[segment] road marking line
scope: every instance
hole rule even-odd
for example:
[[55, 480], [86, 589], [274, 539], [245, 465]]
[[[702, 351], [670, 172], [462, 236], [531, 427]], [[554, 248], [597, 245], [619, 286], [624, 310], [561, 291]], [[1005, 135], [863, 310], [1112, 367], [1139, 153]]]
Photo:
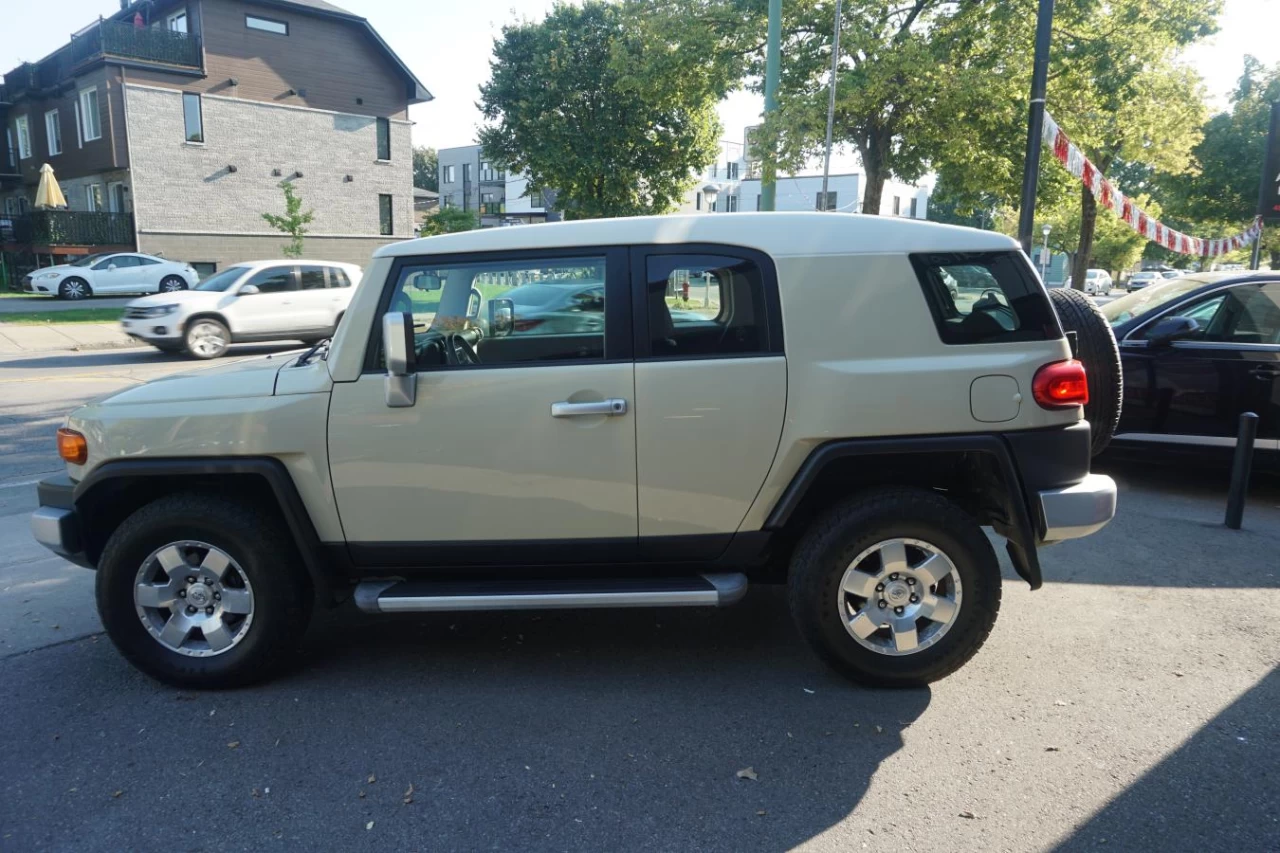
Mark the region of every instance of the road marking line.
[[20, 481], [0, 483], [0, 489], [8, 489], [28, 486], [39, 483], [48, 476], [59, 473], [57, 470], [44, 473], [34, 478]]

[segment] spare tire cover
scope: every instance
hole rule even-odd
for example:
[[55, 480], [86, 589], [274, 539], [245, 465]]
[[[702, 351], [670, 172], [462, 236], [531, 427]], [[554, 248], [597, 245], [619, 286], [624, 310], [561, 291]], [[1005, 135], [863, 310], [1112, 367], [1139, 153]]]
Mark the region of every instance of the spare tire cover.
[[1111, 326], [1095, 304], [1082, 292], [1068, 288], [1052, 288], [1047, 291], [1064, 330], [1076, 332], [1078, 357], [1084, 366], [1088, 377], [1089, 399], [1083, 411], [1091, 426], [1092, 454], [1096, 456], [1104, 450], [1114, 434], [1120, 419], [1123, 393], [1123, 377], [1119, 350]]

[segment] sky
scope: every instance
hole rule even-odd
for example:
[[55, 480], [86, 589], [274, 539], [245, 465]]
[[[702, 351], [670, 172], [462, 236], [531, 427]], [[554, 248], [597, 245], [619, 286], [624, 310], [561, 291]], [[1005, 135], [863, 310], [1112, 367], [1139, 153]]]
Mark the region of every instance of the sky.
[[[435, 96], [435, 100], [410, 108], [415, 144], [443, 148], [473, 143], [481, 118], [476, 105], [479, 85], [487, 79], [493, 40], [504, 24], [522, 19], [539, 19], [552, 7], [552, 0], [343, 0], [333, 2], [367, 19]], [[1185, 60], [1201, 71], [1214, 108], [1223, 108], [1242, 67], [1242, 57], [1249, 52], [1269, 64], [1280, 63], [1280, 0], [1226, 0], [1219, 34], [1187, 51]], [[23, 61], [37, 60], [65, 43], [71, 32], [118, 7], [116, 0], [53, 0], [43, 3], [6, 1], [5, 26], [0, 32], [0, 74]], [[744, 127], [758, 122], [763, 103], [758, 96], [737, 91], [719, 105], [725, 139], [741, 141]], [[850, 165], [850, 158], [837, 156], [833, 172]]]

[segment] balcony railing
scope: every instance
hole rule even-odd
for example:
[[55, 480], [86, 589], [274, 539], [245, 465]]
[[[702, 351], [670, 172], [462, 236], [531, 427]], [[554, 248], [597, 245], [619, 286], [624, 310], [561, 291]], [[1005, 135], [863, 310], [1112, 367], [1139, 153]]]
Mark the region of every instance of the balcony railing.
[[10, 98], [55, 88], [70, 77], [80, 66], [99, 58], [129, 59], [195, 68], [201, 67], [201, 43], [197, 36], [160, 27], [137, 27], [130, 23], [102, 20], [40, 63], [25, 63], [4, 76], [4, 89]]
[[38, 210], [12, 216], [0, 214], [0, 241], [28, 245], [71, 246], [101, 246], [134, 245], [133, 215], [128, 213], [93, 212], [54, 210]]

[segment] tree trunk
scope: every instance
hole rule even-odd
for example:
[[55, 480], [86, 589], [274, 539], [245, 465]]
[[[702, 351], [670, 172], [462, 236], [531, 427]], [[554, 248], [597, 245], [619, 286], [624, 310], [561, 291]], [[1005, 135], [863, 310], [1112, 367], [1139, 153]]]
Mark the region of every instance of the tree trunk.
[[1270, 259], [1270, 264], [1271, 270], [1280, 270], [1280, 249], [1269, 249]]
[[1072, 265], [1071, 284], [1073, 289], [1084, 290], [1085, 280], [1092, 253], [1097, 213], [1097, 202], [1089, 188], [1082, 184], [1080, 242]]
[[861, 212], [865, 214], [880, 215], [884, 186], [888, 176], [885, 163], [892, 135], [875, 129], [867, 134], [865, 144], [860, 143], [858, 147], [866, 178], [866, 185], [863, 192]]

